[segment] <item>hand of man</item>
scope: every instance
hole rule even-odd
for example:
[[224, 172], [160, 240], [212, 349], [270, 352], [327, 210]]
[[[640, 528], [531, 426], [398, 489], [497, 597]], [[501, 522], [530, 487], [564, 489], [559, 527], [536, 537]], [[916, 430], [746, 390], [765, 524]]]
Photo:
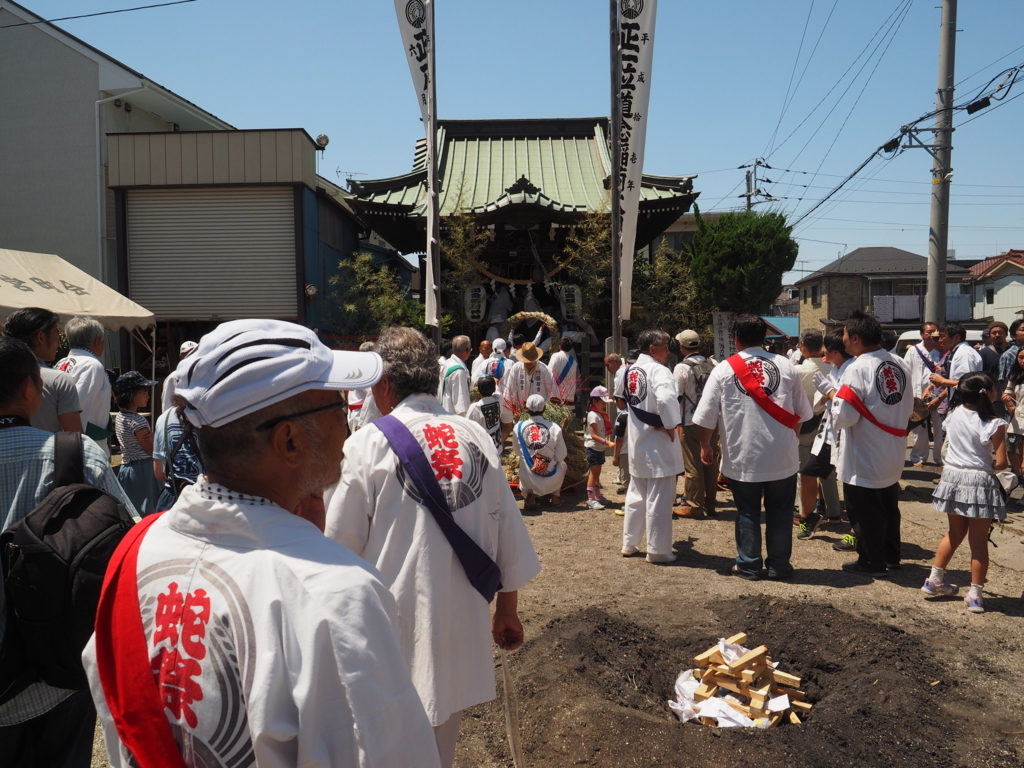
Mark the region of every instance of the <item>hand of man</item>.
[[491, 631], [494, 642], [501, 648], [507, 651], [515, 650], [523, 644], [524, 638], [523, 627], [516, 613], [504, 614], [496, 612], [493, 616]]
[[714, 458], [714, 453], [710, 442], [707, 443], [701, 442], [701, 462], [706, 465], [712, 465]]
[[612, 465], [616, 467], [620, 466], [620, 458], [618, 455], [614, 455], [612, 459]]
[[941, 398], [937, 397], [930, 400], [927, 404], [927, 408], [930, 412], [932, 411], [936, 411], [939, 406], [941, 402]]
[[929, 375], [929, 381], [934, 384], [943, 384], [945, 381], [944, 377], [938, 373], [933, 373]]
[[662, 427], [658, 429], [660, 429], [668, 434], [671, 442], [675, 442], [676, 434], [676, 429], [674, 428]]

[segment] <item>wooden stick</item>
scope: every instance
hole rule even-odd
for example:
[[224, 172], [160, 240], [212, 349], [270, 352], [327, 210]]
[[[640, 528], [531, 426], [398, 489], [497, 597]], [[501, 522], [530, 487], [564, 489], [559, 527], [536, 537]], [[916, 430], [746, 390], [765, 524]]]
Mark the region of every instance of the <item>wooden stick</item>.
[[766, 646], [762, 645], [733, 661], [727, 664], [734, 673], [750, 666], [760, 659], [766, 656], [768, 650]]

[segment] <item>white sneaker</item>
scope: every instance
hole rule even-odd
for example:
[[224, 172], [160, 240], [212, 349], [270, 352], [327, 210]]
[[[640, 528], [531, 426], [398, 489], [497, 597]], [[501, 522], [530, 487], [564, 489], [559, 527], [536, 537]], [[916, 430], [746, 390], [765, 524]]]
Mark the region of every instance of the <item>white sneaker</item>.
[[665, 564], [674, 562], [677, 558], [674, 553], [662, 554], [647, 553], [646, 559], [648, 563], [657, 564]]
[[602, 510], [607, 508], [597, 500], [591, 500], [586, 503], [587, 508], [595, 510]]

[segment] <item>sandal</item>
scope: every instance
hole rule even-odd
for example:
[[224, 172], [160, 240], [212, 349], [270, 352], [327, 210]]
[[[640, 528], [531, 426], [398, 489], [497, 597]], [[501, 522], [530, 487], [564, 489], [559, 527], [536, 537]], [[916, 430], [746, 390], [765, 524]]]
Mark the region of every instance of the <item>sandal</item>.
[[558, 495], [553, 495], [550, 499], [549, 505], [554, 508], [562, 507], [563, 503], [563, 499]]

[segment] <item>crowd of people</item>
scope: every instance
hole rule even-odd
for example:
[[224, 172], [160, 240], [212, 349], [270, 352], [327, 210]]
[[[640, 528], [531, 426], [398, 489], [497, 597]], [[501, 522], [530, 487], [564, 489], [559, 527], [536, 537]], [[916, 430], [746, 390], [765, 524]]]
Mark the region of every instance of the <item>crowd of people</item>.
[[[794, 510], [797, 540], [811, 540], [824, 522], [850, 526], [835, 547], [856, 553], [844, 571], [879, 579], [901, 566], [899, 483], [911, 434], [911, 462], [943, 464], [932, 505], [950, 521], [922, 590], [928, 598], [958, 594], [944, 571], [965, 537], [972, 553], [967, 610], [982, 613], [989, 524], [1005, 516], [1006, 496], [1020, 474], [1024, 413], [1024, 324], [993, 324], [984, 350], [971, 348], [960, 323], [923, 324], [920, 342], [896, 357], [876, 318], [856, 311], [838, 331], [805, 330], [791, 355], [768, 351], [763, 318], [739, 314], [730, 328], [736, 353], [717, 361], [693, 329], [677, 333], [678, 363], [669, 368], [672, 338], [659, 328], [637, 334], [635, 354], [605, 357], [609, 386], [585, 387], [572, 340], [561, 338], [550, 355], [522, 335], [489, 333], [474, 357], [471, 338], [458, 335], [440, 350], [417, 330], [393, 326], [355, 352], [330, 350], [311, 330], [279, 320], [233, 320], [180, 349], [178, 366], [163, 383], [164, 409], [154, 424], [144, 416], [155, 382], [132, 370], [111, 381], [102, 365], [104, 330], [94, 319], [74, 318], [63, 327], [71, 351], [57, 362], [61, 321], [45, 308], [12, 313], [0, 338], [0, 507], [3, 531], [21, 524], [53, 489], [59, 472], [55, 433], [81, 433], [83, 481], [114, 496], [135, 519], [107, 567], [93, 635], [82, 656], [90, 690], [61, 689], [41, 677], [18, 690], [4, 690], [0, 657], [0, 753], [20, 766], [88, 766], [98, 712], [112, 765], [262, 765], [452, 766], [463, 711], [495, 697], [492, 644], [509, 651], [525, 642], [517, 595], [541, 569], [521, 512], [561, 506], [568, 451], [562, 425], [544, 417], [549, 403], [585, 404], [586, 507], [605, 509], [601, 472], [610, 451], [617, 489], [625, 495], [621, 555], [660, 565], [674, 562], [672, 516], [698, 521], [719, 514], [718, 488], [727, 486], [735, 504], [736, 557], [724, 574], [751, 580], [793, 578]], [[502, 463], [506, 450], [518, 458], [522, 511], [509, 486]], [[118, 475], [111, 470], [109, 436], [121, 449]]]

